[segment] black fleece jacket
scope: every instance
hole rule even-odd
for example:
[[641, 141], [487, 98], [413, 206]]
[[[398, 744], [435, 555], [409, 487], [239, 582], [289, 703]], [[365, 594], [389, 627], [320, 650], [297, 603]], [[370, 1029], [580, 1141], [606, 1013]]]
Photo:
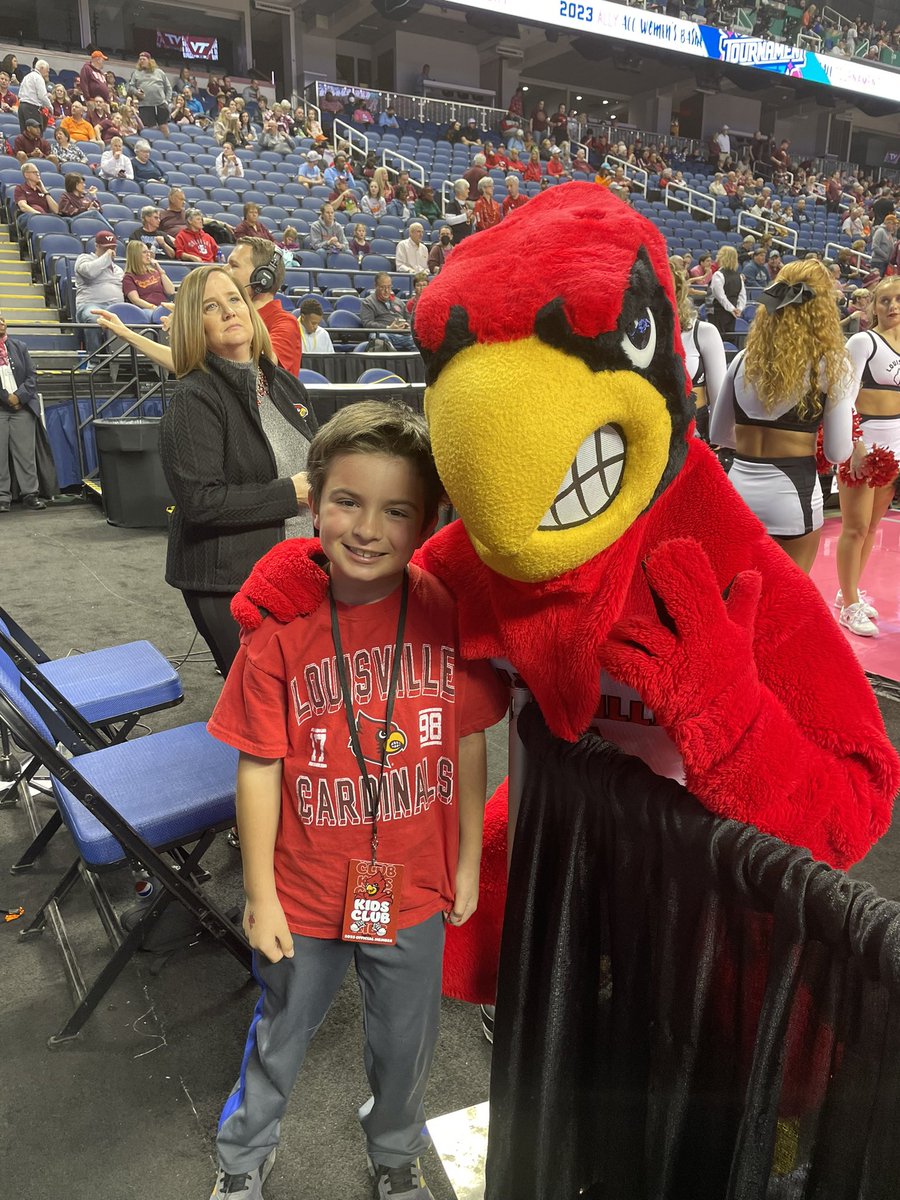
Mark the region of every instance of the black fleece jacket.
[[[262, 428], [256, 396], [255, 374], [210, 355], [207, 359], [208, 371], [197, 370], [179, 380], [160, 427], [160, 448], [163, 468], [176, 505], [170, 523], [165, 581], [180, 590], [236, 593], [257, 560], [284, 537], [284, 520], [299, 511], [293, 480], [277, 477], [276, 459]], [[310, 441], [317, 427], [303, 384], [281, 368], [263, 358], [260, 364], [268, 383], [271, 400], [289, 423]]]

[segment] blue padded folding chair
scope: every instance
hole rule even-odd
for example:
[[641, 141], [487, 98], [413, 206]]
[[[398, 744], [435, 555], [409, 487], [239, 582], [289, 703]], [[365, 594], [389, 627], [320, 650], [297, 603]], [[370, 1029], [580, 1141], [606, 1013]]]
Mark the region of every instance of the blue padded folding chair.
[[120, 304], [113, 304], [108, 306], [107, 311], [119, 317], [125, 325], [146, 325], [149, 319], [148, 314], [148, 310], [142, 309], [135, 305], [124, 302]]
[[[58, 809], [75, 845], [78, 855], [20, 933], [21, 941], [40, 935], [49, 919], [59, 933], [59, 907], [80, 878], [84, 880], [113, 946], [112, 954], [90, 987], [86, 987], [67, 940], [60, 934], [64, 965], [76, 996], [76, 1009], [49, 1043], [53, 1047], [77, 1037], [88, 1018], [173, 900], [179, 901], [200, 927], [209, 931], [250, 972], [251, 954], [244, 937], [197, 882], [200, 861], [218, 831], [233, 825], [237, 752], [209, 736], [202, 722], [95, 749], [76, 715], [71, 726], [56, 692], [44, 681], [43, 711], [38, 710], [21, 687], [21, 678], [6, 655], [0, 655], [0, 719], [8, 726], [17, 744], [48, 769]], [[103, 882], [103, 873], [130, 864], [148, 871], [160, 888], [126, 934]], [[66, 758], [56, 749], [58, 741], [68, 746], [74, 757]], [[8, 649], [9, 641], [0, 633], [0, 651]], [[45, 719], [44, 711], [54, 718], [53, 726]]]
[[362, 301], [360, 296], [356, 295], [345, 295], [338, 298], [334, 307], [336, 311], [346, 311], [357, 315], [360, 313]]
[[407, 382], [394, 373], [383, 368], [372, 368], [363, 372], [359, 377], [356, 382], [361, 385], [367, 385], [383, 383], [399, 384], [405, 387], [407, 386]]
[[305, 385], [330, 385], [330, 381], [323, 375], [317, 372], [300, 367], [298, 380]]
[[[342, 309], [336, 306], [335, 310], [330, 314], [327, 320], [327, 325], [329, 329], [362, 329], [362, 324], [360, 318], [356, 313]], [[355, 298], [359, 301], [359, 296]]]

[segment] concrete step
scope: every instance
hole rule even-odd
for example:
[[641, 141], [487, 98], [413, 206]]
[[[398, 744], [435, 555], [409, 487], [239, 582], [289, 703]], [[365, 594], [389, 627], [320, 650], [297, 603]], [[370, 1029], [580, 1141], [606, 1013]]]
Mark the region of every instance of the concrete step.
[[43, 295], [27, 295], [7, 293], [4, 287], [0, 282], [0, 301], [7, 312], [28, 310], [34, 312], [41, 310], [48, 311]]

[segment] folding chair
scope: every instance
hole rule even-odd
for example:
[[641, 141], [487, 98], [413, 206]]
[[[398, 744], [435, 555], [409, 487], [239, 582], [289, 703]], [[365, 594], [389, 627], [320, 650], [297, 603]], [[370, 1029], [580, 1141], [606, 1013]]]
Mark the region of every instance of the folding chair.
[[[83, 744], [95, 749], [125, 740], [143, 715], [175, 706], [184, 700], [180, 677], [165, 657], [148, 642], [132, 642], [52, 661], [4, 609], [0, 608], [0, 670], [7, 656], [9, 668], [26, 680], [26, 689], [38, 699], [44, 680], [55, 688], [71, 726], [83, 721], [81, 744], [72, 746], [63, 727], [53, 730], [72, 753], [80, 753]], [[15, 806], [20, 783], [30, 785], [41, 764], [34, 757], [23, 768], [12, 758], [6, 726], [0, 720], [0, 766], [3, 778], [12, 780], [0, 794], [0, 808]], [[18, 874], [31, 868], [61, 823], [57, 812], [48, 821], [10, 871]]]
[[[250, 972], [252, 953], [241, 933], [196, 882], [200, 861], [218, 832], [234, 825], [237, 752], [212, 738], [201, 722], [96, 749], [88, 748], [91, 731], [78, 716], [66, 711], [66, 703], [46, 680], [41, 681], [43, 711], [53, 718], [52, 727], [21, 688], [21, 677], [0, 660], [0, 719], [7, 724], [16, 742], [48, 769], [58, 808], [79, 853], [19, 935], [23, 941], [40, 935], [50, 920], [60, 945], [66, 972], [76, 997], [76, 1008], [48, 1044], [53, 1047], [77, 1037], [89, 1017], [172, 901], [176, 900]], [[85, 883], [112, 945], [112, 954], [89, 987], [85, 983], [62, 922], [60, 906], [80, 878]], [[129, 931], [124, 930], [103, 881], [104, 873], [128, 864], [139, 867], [155, 878], [161, 889]], [[58, 739], [71, 749], [80, 744], [83, 752], [69, 760], [56, 748]], [[8, 652], [10, 640], [0, 635], [0, 644]], [[175, 866], [162, 855], [172, 854]]]

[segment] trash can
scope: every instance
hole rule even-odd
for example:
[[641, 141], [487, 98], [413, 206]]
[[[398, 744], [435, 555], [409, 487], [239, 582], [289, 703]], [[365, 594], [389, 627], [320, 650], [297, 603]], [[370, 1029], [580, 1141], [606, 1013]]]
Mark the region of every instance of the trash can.
[[163, 471], [159, 450], [159, 418], [123, 418], [119, 419], [97, 419], [94, 423], [103, 504], [108, 523], [127, 528], [167, 528], [167, 509], [173, 502]]

